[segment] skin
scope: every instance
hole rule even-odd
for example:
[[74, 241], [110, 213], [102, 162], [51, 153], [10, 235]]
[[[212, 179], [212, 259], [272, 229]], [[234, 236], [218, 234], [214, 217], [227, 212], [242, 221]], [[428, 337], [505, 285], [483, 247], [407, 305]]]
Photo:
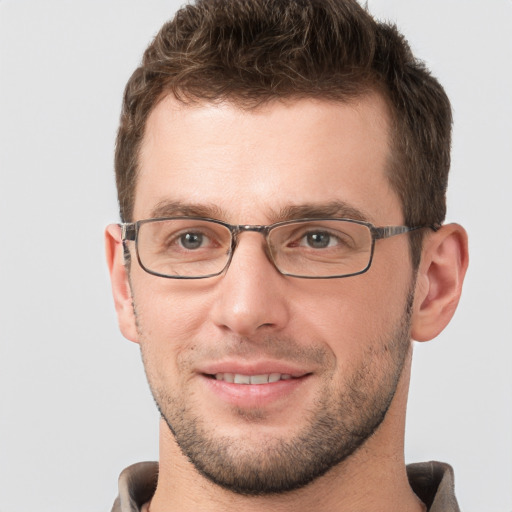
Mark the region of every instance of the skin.
[[[418, 511], [424, 508], [408, 485], [403, 457], [404, 422], [411, 357], [410, 339], [427, 340], [438, 334], [454, 314], [467, 264], [467, 239], [462, 227], [449, 224], [436, 233], [428, 233], [417, 278], [411, 266], [406, 234], [377, 242], [373, 264], [368, 273], [344, 279], [322, 280], [296, 279], [280, 275], [265, 254], [263, 236], [244, 232], [228, 270], [218, 277], [194, 281], [167, 280], [144, 273], [134, 257], [128, 277], [123, 261], [118, 227], [107, 228], [107, 252], [120, 328], [127, 338], [140, 344], [149, 383], [163, 416], [160, 433], [160, 475], [150, 511], [179, 510], [313, 510]], [[346, 104], [308, 99], [271, 103], [252, 111], [242, 110], [229, 103], [186, 106], [169, 97], [158, 104], [148, 120], [141, 154], [133, 220], [175, 213], [176, 203], [188, 205], [182, 212], [214, 217], [233, 224], [268, 224], [285, 219], [291, 207], [305, 206], [318, 212], [337, 202], [345, 206], [333, 216], [360, 216], [378, 226], [404, 224], [400, 203], [384, 175], [390, 151], [386, 105], [377, 94]], [[243, 468], [264, 468], [262, 475], [277, 467], [273, 480], [293, 458], [281, 455], [280, 448], [300, 445], [318, 429], [317, 418], [333, 420], [323, 438], [344, 459], [318, 474], [309, 485], [285, 493], [251, 496], [217, 485], [212, 479], [226, 465], [223, 486], [237, 463]], [[232, 370], [255, 374], [274, 368], [303, 376], [273, 395], [258, 386], [245, 386], [239, 393], [214, 386], [206, 374]], [[190, 431], [204, 441], [192, 464], [182, 451], [190, 456], [194, 443], [185, 441]], [[347, 447], [357, 428], [372, 423], [355, 445]], [[196, 460], [206, 453], [199, 471]]]

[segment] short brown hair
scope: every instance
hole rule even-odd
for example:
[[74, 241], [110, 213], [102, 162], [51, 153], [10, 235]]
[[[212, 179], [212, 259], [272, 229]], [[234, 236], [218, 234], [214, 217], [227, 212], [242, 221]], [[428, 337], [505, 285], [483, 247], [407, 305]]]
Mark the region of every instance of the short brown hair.
[[[450, 162], [451, 110], [449, 101], [441, 85], [413, 55], [408, 44], [394, 25], [378, 22], [354, 0], [200, 0], [179, 10], [173, 19], [164, 25], [144, 54], [142, 64], [134, 72], [126, 85], [116, 147], [115, 166], [120, 212], [123, 221], [132, 221], [139, 152], [148, 116], [162, 97], [170, 93], [183, 102], [229, 100], [244, 108], [251, 108], [273, 99], [311, 97], [345, 102], [373, 91], [379, 92], [386, 100], [390, 110], [392, 150], [388, 167], [388, 179], [401, 200], [405, 224], [412, 226], [441, 224], [446, 212], [445, 196]], [[421, 253], [421, 234], [411, 237], [413, 265], [417, 266]]]

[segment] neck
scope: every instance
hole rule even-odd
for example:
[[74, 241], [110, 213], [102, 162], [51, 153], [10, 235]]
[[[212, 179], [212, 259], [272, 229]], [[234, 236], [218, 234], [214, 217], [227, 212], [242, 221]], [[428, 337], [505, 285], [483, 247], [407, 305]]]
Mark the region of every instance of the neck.
[[245, 496], [223, 489], [200, 475], [187, 458], [182, 454], [165, 422], [161, 420], [160, 431], [160, 465], [157, 489], [151, 503], [150, 512], [207, 512], [237, 509], [246, 512], [260, 512], [264, 511], [295, 512], [309, 511], [324, 512], [342, 511], [389, 512], [420, 512], [426, 510], [409, 485], [406, 472], [403, 451], [406, 406], [410, 364], [406, 364], [392, 404], [384, 420], [376, 432], [350, 457], [302, 489], [281, 494], [265, 496]]

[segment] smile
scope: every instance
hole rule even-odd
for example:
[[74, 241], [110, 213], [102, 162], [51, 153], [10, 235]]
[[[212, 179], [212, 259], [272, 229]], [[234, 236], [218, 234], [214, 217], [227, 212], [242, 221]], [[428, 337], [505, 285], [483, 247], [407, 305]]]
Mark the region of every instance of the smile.
[[213, 376], [217, 380], [235, 384], [256, 385], [274, 383], [283, 380], [289, 380], [293, 378], [290, 374], [273, 373], [256, 375], [246, 375], [235, 373], [218, 373]]
[[297, 390], [301, 388], [306, 393], [309, 388], [303, 388], [313, 377], [313, 372], [309, 372], [304, 369], [294, 368], [292, 365], [274, 361], [268, 361], [250, 365], [246, 364], [227, 362], [213, 364], [199, 373], [202, 382], [208, 391], [208, 401], [213, 400], [213, 403], [233, 406], [246, 410], [266, 408], [277, 402], [283, 407], [289, 403], [297, 403], [293, 400], [301, 400], [303, 396], [298, 395]]

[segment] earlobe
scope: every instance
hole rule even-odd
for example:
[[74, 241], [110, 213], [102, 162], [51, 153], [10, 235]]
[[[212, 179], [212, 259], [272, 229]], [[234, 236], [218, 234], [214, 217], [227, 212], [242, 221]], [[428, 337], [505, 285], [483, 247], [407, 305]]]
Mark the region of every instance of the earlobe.
[[446, 326], [453, 316], [460, 298], [464, 278], [468, 264], [468, 243], [466, 230], [457, 224], [449, 224], [442, 227], [436, 232], [428, 236], [425, 240], [417, 276], [412, 324], [412, 338], [418, 341], [427, 341], [437, 336]]
[[119, 225], [115, 224], [110, 224], [105, 231], [105, 244], [107, 264], [109, 269], [110, 274], [112, 291], [120, 329], [124, 337], [134, 342], [138, 342], [138, 338], [131, 291], [127, 271], [125, 265], [123, 244], [121, 240], [121, 229]]

